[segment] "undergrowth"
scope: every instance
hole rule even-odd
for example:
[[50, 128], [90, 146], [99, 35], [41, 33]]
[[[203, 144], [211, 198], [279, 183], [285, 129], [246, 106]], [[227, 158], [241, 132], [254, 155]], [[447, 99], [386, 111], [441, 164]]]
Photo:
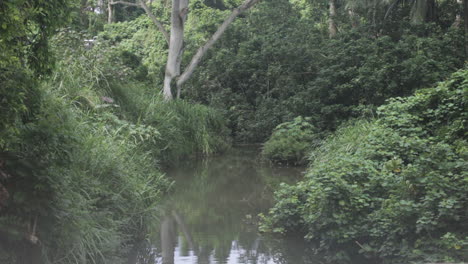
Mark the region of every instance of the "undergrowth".
[[300, 232], [309, 241], [317, 244], [316, 252], [328, 252], [329, 262], [348, 262], [353, 254], [360, 254], [377, 262], [390, 263], [426, 262], [462, 262], [468, 260], [467, 219], [468, 201], [465, 196], [468, 191], [466, 126], [468, 118], [467, 105], [468, 69], [454, 73], [451, 78], [434, 88], [419, 90], [411, 97], [390, 99], [387, 104], [379, 108], [379, 119], [369, 121], [358, 121], [352, 125], [343, 127], [310, 153], [311, 163], [304, 180], [292, 186], [284, 185], [276, 192], [276, 204], [264, 219], [263, 231], [278, 233]]
[[[97, 51], [82, 49], [79, 37], [73, 39], [74, 34], [58, 34], [54, 42], [54, 48], [61, 56], [52, 75], [32, 86], [28, 78], [4, 79], [22, 73], [20, 69], [10, 75], [1, 74], [2, 82], [8, 84], [5, 89], [21, 87], [21, 94], [11, 93], [8, 108], [12, 116], [0, 115], [5, 124], [1, 126], [0, 155], [0, 257], [2, 263], [24, 263], [32, 259], [44, 263], [124, 263], [132, 244], [146, 239], [148, 229], [158, 224], [159, 205], [170, 186], [170, 179], [166, 179], [159, 169], [162, 164], [167, 165], [179, 159], [201, 155], [208, 155], [225, 149], [228, 145], [223, 117], [210, 108], [182, 101], [164, 102], [149, 83], [138, 81], [123, 59], [116, 65], [108, 63], [115, 53], [96, 55]], [[121, 75], [115, 71], [125, 71]]]

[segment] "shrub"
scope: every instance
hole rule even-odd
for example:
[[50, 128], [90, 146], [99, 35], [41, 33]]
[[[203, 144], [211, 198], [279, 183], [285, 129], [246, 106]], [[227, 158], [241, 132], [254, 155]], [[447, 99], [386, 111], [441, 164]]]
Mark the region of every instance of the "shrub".
[[379, 109], [379, 118], [374, 121], [360, 121], [353, 125], [341, 128], [320, 147], [311, 153], [312, 162], [304, 180], [293, 186], [283, 186], [276, 194], [276, 204], [265, 219], [263, 230], [277, 232], [302, 232], [307, 240], [318, 242], [317, 250], [326, 251], [348, 248], [347, 255], [335, 254], [344, 258], [358, 252], [368, 257], [377, 257], [389, 263], [398, 263], [411, 261], [464, 261], [467, 256], [468, 236], [467, 215], [468, 201], [465, 196], [468, 191], [467, 174], [467, 144], [466, 140], [467, 110], [466, 91], [468, 87], [468, 70], [462, 70], [452, 75], [450, 79], [434, 88], [417, 91], [415, 95], [407, 98], [395, 98]]
[[272, 135], [264, 145], [262, 151], [262, 155], [267, 158], [274, 161], [298, 164], [304, 164], [306, 155], [314, 144], [318, 137], [315, 127], [309, 123], [310, 119], [299, 116], [292, 121], [283, 123], [277, 126], [273, 131]]

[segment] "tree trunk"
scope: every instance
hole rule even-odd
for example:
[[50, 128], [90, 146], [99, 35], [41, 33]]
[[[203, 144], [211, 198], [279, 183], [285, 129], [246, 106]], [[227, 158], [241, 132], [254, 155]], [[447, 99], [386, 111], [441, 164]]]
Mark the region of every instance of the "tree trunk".
[[329, 0], [329, 17], [328, 21], [329, 27], [329, 37], [332, 38], [336, 36], [337, 32], [337, 27], [335, 19], [336, 19], [336, 4], [335, 0]]
[[110, 24], [114, 22], [113, 8], [112, 4], [112, 0], [108, 0], [108, 24]]
[[359, 24], [358, 18], [356, 14], [353, 9], [354, 8], [348, 8], [348, 14], [351, 24], [352, 28], [357, 28]]
[[163, 90], [164, 99], [169, 100], [173, 99], [172, 90], [174, 79], [180, 75], [180, 67], [182, 56], [183, 51], [184, 31], [184, 24], [187, 16], [188, 10], [188, 0], [173, 0], [172, 4], [171, 19], [171, 29], [169, 47], [168, 57], [166, 67]]
[[452, 23], [452, 27], [456, 28], [460, 28], [462, 25], [462, 18], [463, 14], [464, 4], [462, 0], [457, 0], [457, 12], [455, 20], [453, 24]]
[[377, 32], [377, 19], [376, 21], [377, 13], [377, 8], [378, 0], [374, 0], [373, 2], [372, 13], [372, 26], [374, 30], [374, 32]]
[[435, 0], [427, 0], [427, 6], [426, 17], [426, 21], [433, 22], [435, 22], [437, 19], [437, 13], [436, 4]]
[[161, 226], [161, 235], [160, 233], [161, 239], [162, 262], [164, 264], [174, 264], [174, 248], [176, 240], [176, 234], [173, 221], [171, 217], [167, 217], [162, 221]]
[[[197, 53], [193, 56], [190, 63], [181, 76], [181, 64], [184, 51], [184, 25], [187, 18], [189, 0], [172, 0], [171, 21], [171, 27], [170, 36], [165, 30], [162, 24], [152, 13], [150, 9], [143, 0], [139, 0], [137, 3], [118, 0], [118, 1], [109, 0], [108, 4], [109, 14], [109, 24], [112, 17], [112, 5], [121, 4], [131, 6], [142, 7], [153, 22], [165, 37], [169, 45], [169, 49], [165, 73], [163, 88], [164, 100], [172, 100], [173, 96], [172, 92], [173, 88], [177, 88], [177, 98], [180, 98], [181, 89], [183, 84], [188, 80], [209, 48], [211, 48], [237, 16], [253, 6], [262, 0], [245, 0], [243, 4], [236, 8], [204, 45], [198, 49]], [[335, 16], [336, 14], [336, 7], [333, 7]]]
[[97, 5], [99, 10], [99, 14], [103, 14], [105, 11], [105, 5], [104, 0], [98, 0], [98, 4]]
[[184, 235], [185, 238], [189, 245], [190, 249], [194, 251], [196, 255], [197, 253], [198, 255], [198, 250], [196, 244], [195, 244], [188, 227], [185, 222], [183, 218], [178, 212], [174, 211], [172, 213], [177, 225], [181, 230]]
[[463, 0], [463, 16], [464, 24], [465, 48], [465, 56], [467, 59], [468, 55], [468, 2], [467, 0]]
[[428, 0], [415, 0], [411, 11], [411, 23], [414, 24], [421, 24], [425, 22], [426, 20], [428, 8]]

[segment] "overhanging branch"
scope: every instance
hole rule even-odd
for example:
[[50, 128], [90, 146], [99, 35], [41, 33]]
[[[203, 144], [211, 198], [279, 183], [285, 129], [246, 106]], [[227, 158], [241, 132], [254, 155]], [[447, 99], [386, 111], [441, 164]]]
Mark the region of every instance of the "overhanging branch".
[[129, 6], [133, 6], [140, 7], [140, 4], [136, 3], [129, 2], [125, 1], [112, 1], [110, 4], [112, 5], [121, 4]]
[[169, 44], [170, 39], [170, 35], [169, 34], [165, 29], [163, 25], [153, 14], [145, 2], [140, 0], [141, 7], [145, 10], [146, 14], [149, 16], [152, 21], [156, 26], [160, 32], [164, 35], [165, 38], [167, 43]]
[[[235, 20], [235, 18], [262, 0], [246, 0], [244, 3], [232, 11], [232, 12], [224, 21], [218, 28], [214, 34], [210, 38], [203, 46], [199, 48], [195, 55], [192, 58], [191, 62], [185, 70], [180, 76], [177, 81], [178, 89], [188, 80], [200, 62], [203, 56], [204, 56], [208, 49], [210, 49], [226, 30], [231, 23]], [[177, 92], [180, 93], [180, 91]]]
[[169, 44], [170, 38], [169, 34], [165, 29], [163, 25], [154, 15], [151, 11], [151, 10], [146, 4], [144, 0], [140, 0], [136, 3], [124, 1], [113, 1], [109, 4], [113, 5], [120, 4], [130, 6], [134, 6], [142, 8], [158, 29], [163, 35], [167, 43]]

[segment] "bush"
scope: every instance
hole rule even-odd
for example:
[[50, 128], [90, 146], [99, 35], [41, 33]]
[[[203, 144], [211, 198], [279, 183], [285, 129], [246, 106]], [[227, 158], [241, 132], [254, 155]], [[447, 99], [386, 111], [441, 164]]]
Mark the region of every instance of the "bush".
[[360, 121], [353, 125], [341, 128], [320, 147], [311, 153], [312, 162], [304, 180], [293, 186], [283, 186], [276, 194], [276, 204], [265, 219], [263, 230], [281, 233], [286, 232], [302, 232], [307, 240], [318, 242], [317, 251], [330, 251], [348, 248], [346, 254], [330, 254], [345, 260], [351, 255], [358, 252], [366, 256], [383, 259], [385, 263], [399, 263], [411, 261], [436, 261], [453, 262], [466, 260], [468, 243], [467, 210], [468, 206], [467, 157], [466, 127], [468, 118], [466, 91], [468, 87], [468, 69], [456, 73], [448, 80], [431, 89], [420, 90], [413, 96], [406, 98], [395, 98], [379, 109], [379, 118], [374, 121]]
[[263, 156], [271, 160], [278, 162], [283, 162], [297, 164], [302, 164], [306, 162], [306, 155], [311, 149], [318, 137], [317, 131], [313, 125], [309, 123], [310, 119], [299, 116], [292, 121], [283, 123], [279, 125], [273, 130], [273, 134], [264, 145], [262, 151]]

